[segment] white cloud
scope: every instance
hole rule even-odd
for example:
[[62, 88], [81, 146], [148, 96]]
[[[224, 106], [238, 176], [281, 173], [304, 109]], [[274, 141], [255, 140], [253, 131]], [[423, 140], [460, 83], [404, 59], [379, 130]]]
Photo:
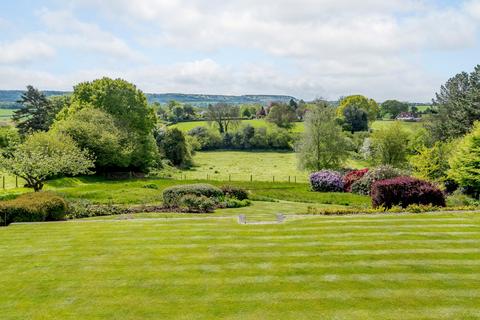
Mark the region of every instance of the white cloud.
[[135, 61], [144, 61], [145, 59], [142, 53], [131, 48], [125, 41], [109, 32], [103, 30], [96, 24], [83, 22], [74, 17], [70, 11], [53, 11], [46, 9], [42, 9], [38, 14], [42, 21], [48, 28], [48, 33], [43, 34], [43, 38], [51, 43], [61, 47], [67, 47], [84, 52], [94, 54], [103, 54], [108, 58], [127, 59]]
[[37, 39], [31, 38], [23, 38], [10, 42], [0, 42], [0, 64], [6, 64], [27, 63], [39, 60], [53, 57], [55, 55], [55, 51], [53, 47], [42, 41]]

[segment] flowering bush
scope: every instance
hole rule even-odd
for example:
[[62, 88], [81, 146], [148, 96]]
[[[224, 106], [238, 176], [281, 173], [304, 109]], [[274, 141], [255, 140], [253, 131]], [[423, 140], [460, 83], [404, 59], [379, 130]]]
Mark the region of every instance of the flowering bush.
[[373, 208], [383, 207], [388, 209], [396, 205], [398, 205], [405, 208], [412, 204], [421, 205], [445, 206], [445, 196], [441, 190], [431, 183], [426, 181], [415, 178], [403, 176], [404, 177], [399, 177], [375, 182], [372, 187], [371, 194]]
[[335, 171], [327, 170], [321, 170], [321, 171], [310, 174], [310, 183], [313, 191], [322, 192], [343, 192], [343, 180], [341, 174]]
[[352, 190], [352, 184], [358, 180], [359, 180], [370, 170], [367, 168], [364, 169], [351, 171], [348, 173], [343, 177], [344, 189], [345, 192], [351, 192]]
[[361, 179], [357, 180], [352, 184], [351, 188], [351, 192], [362, 195], [370, 195], [371, 189], [374, 182], [397, 177], [402, 175], [401, 171], [389, 165], [381, 165], [367, 172]]

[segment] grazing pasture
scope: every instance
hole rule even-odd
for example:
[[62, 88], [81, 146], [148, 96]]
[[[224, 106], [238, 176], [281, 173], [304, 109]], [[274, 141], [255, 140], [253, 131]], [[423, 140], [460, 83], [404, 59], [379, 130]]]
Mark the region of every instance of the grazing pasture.
[[96, 319], [103, 318], [144, 319], [172, 318], [179, 319], [311, 319], [315, 318], [362, 319], [476, 319], [480, 305], [480, 248], [480, 217], [476, 214], [464, 214], [386, 215], [367, 216], [288, 218], [283, 224], [239, 225], [232, 216], [213, 218], [198, 216], [186, 219], [115, 220], [14, 225], [0, 229], [0, 313], [3, 319]]

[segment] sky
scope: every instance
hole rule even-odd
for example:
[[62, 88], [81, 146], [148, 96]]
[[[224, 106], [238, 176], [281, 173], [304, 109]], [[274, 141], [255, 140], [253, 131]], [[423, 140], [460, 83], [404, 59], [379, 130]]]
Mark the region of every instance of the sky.
[[71, 90], [75, 84], [105, 76], [124, 79], [134, 83], [144, 92], [155, 93], [246, 94], [283, 94], [305, 99], [322, 98], [332, 100], [351, 94], [362, 94], [380, 101], [391, 99], [415, 102], [429, 102], [449, 78], [462, 71], [471, 71], [480, 61], [480, 0], [452, 1], [448, 0], [227, 0], [86, 0], [14, 1], [0, 0], [0, 89], [21, 89], [30, 84], [42, 90]]

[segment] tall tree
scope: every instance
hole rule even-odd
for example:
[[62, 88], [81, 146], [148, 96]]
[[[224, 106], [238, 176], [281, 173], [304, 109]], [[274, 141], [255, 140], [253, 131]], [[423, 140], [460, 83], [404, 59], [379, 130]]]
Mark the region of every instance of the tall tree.
[[118, 169], [146, 172], [155, 164], [158, 159], [158, 151], [153, 134], [157, 119], [153, 108], [148, 106], [146, 96], [134, 85], [122, 79], [117, 79], [103, 78], [88, 82], [81, 83], [75, 86], [70, 107], [64, 113], [65, 118], [83, 108], [92, 108], [99, 109], [112, 116], [116, 127], [120, 130], [122, 139], [120, 143], [122, 149], [129, 153], [129, 158], [128, 162], [117, 165]]
[[21, 99], [17, 101], [21, 106], [21, 108], [15, 111], [12, 118], [21, 135], [25, 135], [32, 132], [41, 131], [47, 131], [54, 118], [54, 107], [46, 96], [37, 89], [30, 85], [28, 85], [26, 92], [22, 93]]
[[347, 106], [343, 111], [343, 117], [342, 121], [344, 130], [348, 131], [352, 133], [360, 131], [368, 131], [368, 115], [366, 111], [355, 106]]
[[341, 99], [339, 105], [337, 109], [337, 114], [339, 117], [343, 117], [344, 109], [348, 107], [356, 107], [363, 110], [367, 112], [369, 121], [373, 121], [378, 117], [380, 109], [377, 103], [373, 100], [361, 95], [351, 95], [353, 96], [348, 96]]
[[306, 170], [336, 169], [340, 167], [348, 157], [349, 153], [348, 148], [349, 144], [347, 139], [342, 130], [341, 126], [337, 123], [335, 115], [335, 110], [327, 105], [327, 102], [311, 108], [305, 117], [305, 130], [301, 139], [296, 149], [300, 168]]
[[236, 106], [224, 103], [220, 103], [208, 106], [206, 116], [209, 122], [213, 123], [217, 126], [220, 133], [228, 133], [229, 128], [238, 126], [240, 122], [239, 117], [239, 110], [238, 106]]
[[62, 175], [70, 175], [87, 174], [92, 173], [91, 169], [94, 165], [92, 160], [89, 154], [78, 147], [70, 136], [51, 132], [38, 132], [28, 136], [25, 141], [8, 157], [4, 156], [0, 157], [0, 165], [7, 171], [24, 179], [29, 187], [33, 188], [35, 192], [42, 189], [46, 180], [52, 177]]
[[267, 121], [275, 124], [279, 127], [288, 129], [292, 127], [294, 122], [297, 118], [296, 117], [295, 109], [290, 105], [283, 103], [273, 103], [266, 118]]
[[474, 122], [480, 120], [480, 65], [477, 65], [472, 73], [461, 72], [450, 79], [443, 85], [433, 101], [437, 114], [429, 115], [424, 122], [425, 126], [435, 140], [445, 141], [459, 137], [468, 132], [472, 127]]
[[403, 112], [407, 112], [409, 109], [409, 105], [406, 103], [395, 100], [387, 100], [382, 103], [380, 108], [382, 117], [384, 117], [388, 115], [390, 119], [395, 119], [399, 114]]
[[371, 159], [374, 164], [379, 164], [390, 165], [398, 167], [404, 166], [407, 162], [408, 147], [409, 137], [409, 133], [403, 129], [398, 121], [392, 125], [373, 132], [371, 136], [372, 150]]

